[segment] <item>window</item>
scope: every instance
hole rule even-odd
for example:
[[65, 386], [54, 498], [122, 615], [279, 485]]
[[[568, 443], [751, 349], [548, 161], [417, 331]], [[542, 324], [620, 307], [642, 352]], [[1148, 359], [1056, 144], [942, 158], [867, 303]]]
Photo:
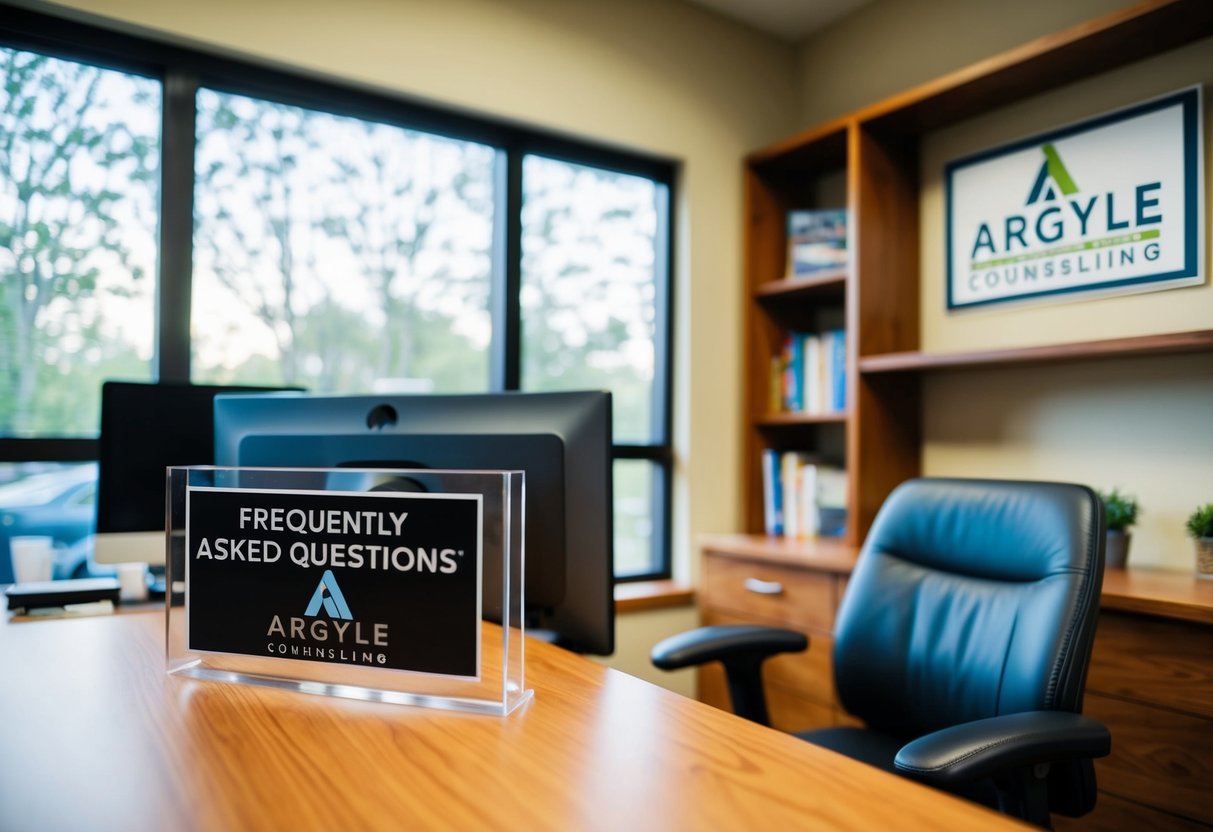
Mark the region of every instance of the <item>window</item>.
[[673, 163], [427, 106], [384, 94], [16, 9], [0, 26], [0, 56], [6, 77], [0, 100], [0, 224], [0, 325], [0, 465], [8, 479], [31, 475], [46, 463], [93, 459], [100, 385], [105, 378], [301, 386], [324, 393], [609, 389], [614, 393], [616, 575], [623, 579], [668, 576], [671, 445], [669, 435], [669, 227]]
[[0, 436], [87, 436], [97, 434], [100, 381], [109, 376], [146, 380], [152, 375], [156, 208], [158, 191], [160, 86], [156, 81], [23, 50], [0, 48], [0, 238]]
[[192, 327], [192, 377], [197, 382], [300, 385], [317, 392], [462, 392], [488, 389], [495, 152], [490, 146], [431, 135], [388, 125], [202, 89], [198, 91]]
[[663, 378], [658, 372], [658, 356], [664, 353], [665, 322], [660, 301], [667, 294], [665, 264], [661, 256], [667, 187], [651, 179], [528, 154], [523, 163], [521, 323], [521, 388], [527, 390], [610, 389], [614, 396], [613, 426], [616, 444], [630, 443], [630, 453], [648, 458], [615, 461], [615, 567], [620, 577], [661, 573], [663, 544], [653, 531], [662, 527], [655, 512], [654, 498], [665, 493], [666, 426]]

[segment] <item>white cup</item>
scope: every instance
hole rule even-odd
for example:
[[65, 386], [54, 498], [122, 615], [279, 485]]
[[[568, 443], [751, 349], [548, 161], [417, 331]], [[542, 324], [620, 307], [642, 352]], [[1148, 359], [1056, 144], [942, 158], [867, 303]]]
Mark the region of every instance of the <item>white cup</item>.
[[148, 596], [147, 565], [140, 562], [119, 563], [115, 567], [119, 584], [119, 596], [121, 601], [146, 601]]
[[19, 584], [24, 583], [50, 581], [52, 577], [54, 557], [53, 537], [45, 536], [17, 536], [10, 539], [11, 559], [15, 581]]

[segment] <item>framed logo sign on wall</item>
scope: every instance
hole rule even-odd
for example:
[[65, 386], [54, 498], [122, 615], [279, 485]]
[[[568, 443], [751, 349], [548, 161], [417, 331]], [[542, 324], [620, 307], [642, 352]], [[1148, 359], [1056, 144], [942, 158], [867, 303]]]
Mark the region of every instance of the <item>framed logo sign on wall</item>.
[[945, 169], [946, 209], [947, 309], [956, 310], [1010, 302], [1151, 291], [1202, 283], [1204, 248], [1203, 144], [1200, 87], [1194, 87], [949, 163]]

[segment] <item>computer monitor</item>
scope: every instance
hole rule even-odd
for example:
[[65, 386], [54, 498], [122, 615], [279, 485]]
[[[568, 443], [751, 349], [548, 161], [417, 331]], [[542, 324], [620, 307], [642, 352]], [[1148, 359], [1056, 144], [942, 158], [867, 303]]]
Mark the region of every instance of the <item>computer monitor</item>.
[[102, 565], [129, 562], [144, 562], [160, 568], [165, 564], [165, 468], [176, 465], [211, 465], [214, 457], [213, 401], [217, 393], [284, 390], [268, 387], [106, 381], [102, 387], [99, 442], [96, 532], [93, 560]]
[[612, 531], [611, 396], [605, 391], [447, 395], [327, 396], [299, 395], [250, 396], [222, 395], [215, 398], [215, 463], [222, 466], [326, 468], [399, 468], [523, 470], [526, 478], [525, 581], [527, 627], [550, 633], [555, 642], [579, 652], [607, 655], [614, 650]]

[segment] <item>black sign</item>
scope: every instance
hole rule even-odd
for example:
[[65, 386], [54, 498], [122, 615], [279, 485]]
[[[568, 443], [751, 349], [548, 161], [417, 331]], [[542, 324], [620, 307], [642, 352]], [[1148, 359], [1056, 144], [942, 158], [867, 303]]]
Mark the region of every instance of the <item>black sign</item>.
[[480, 593], [479, 585], [481, 501], [475, 496], [379, 492], [268, 492], [237, 489], [190, 488], [188, 498], [188, 640], [190, 649], [472, 677], [479, 675]]

